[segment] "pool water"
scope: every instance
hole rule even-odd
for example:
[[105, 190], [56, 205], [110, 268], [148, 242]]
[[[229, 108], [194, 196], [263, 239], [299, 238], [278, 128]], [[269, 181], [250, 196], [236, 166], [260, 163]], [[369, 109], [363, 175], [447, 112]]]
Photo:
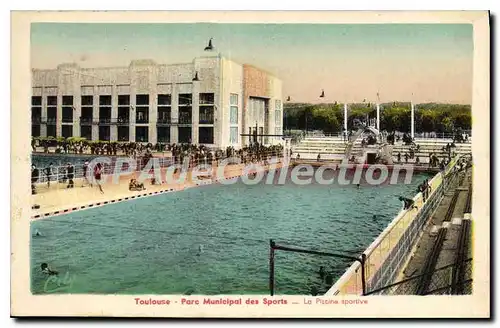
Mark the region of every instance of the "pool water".
[[43, 168], [48, 167], [51, 162], [55, 167], [60, 166], [65, 166], [68, 162], [74, 165], [83, 165], [85, 161], [92, 161], [92, 159], [100, 157], [108, 157], [112, 158], [115, 156], [101, 155], [77, 154], [31, 154], [31, 162], [39, 168]]
[[[33, 293], [166, 294], [269, 294], [269, 240], [273, 238], [279, 245], [330, 252], [358, 251], [358, 255], [376, 238], [401, 209], [398, 195], [412, 197], [416, 192], [416, 186], [429, 175], [419, 174], [413, 176], [411, 184], [404, 184], [372, 186], [362, 185], [359, 189], [354, 185], [296, 185], [292, 183], [281, 185], [256, 184], [212, 185], [105, 206], [31, 222], [31, 288]], [[334, 282], [352, 262], [334, 258], [288, 252], [277, 251], [275, 272], [276, 276], [276, 294], [309, 294], [312, 286], [324, 293], [331, 285], [321, 281], [317, 273], [320, 266], [324, 266], [333, 276]], [[40, 264], [44, 262], [59, 272], [59, 278], [49, 278], [40, 271]], [[34, 237], [36, 230], [42, 235]]]

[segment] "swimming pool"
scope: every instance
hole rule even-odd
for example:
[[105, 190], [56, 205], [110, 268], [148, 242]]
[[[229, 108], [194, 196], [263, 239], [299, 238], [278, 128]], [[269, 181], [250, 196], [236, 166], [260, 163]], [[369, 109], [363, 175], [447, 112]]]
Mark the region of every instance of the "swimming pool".
[[[353, 185], [297, 185], [290, 183], [282, 185], [247, 185], [239, 183], [232, 185], [213, 185], [75, 212], [31, 223], [32, 236], [37, 229], [42, 235], [31, 239], [31, 289], [34, 294], [51, 293], [148, 294], [268, 294], [269, 258], [269, 239], [274, 239], [278, 244], [330, 252], [358, 250], [362, 252], [380, 233], [400, 210], [399, 195], [413, 196], [416, 192], [416, 185], [430, 175], [414, 175], [411, 184], [364, 186], [358, 189]], [[332, 272], [335, 281], [351, 263], [343, 260], [286, 252], [276, 252], [276, 294], [308, 294], [312, 285], [325, 292], [329, 287], [319, 281], [318, 268], [322, 265]], [[40, 272], [41, 262], [47, 262], [67, 280], [54, 289], [54, 281], [47, 282], [47, 277]]]
[[55, 166], [65, 166], [68, 162], [74, 165], [83, 165], [85, 161], [90, 161], [95, 158], [101, 157], [105, 157], [116, 158], [116, 156], [101, 155], [67, 154], [32, 154], [31, 157], [32, 164], [36, 165], [39, 168], [46, 168], [51, 162]]

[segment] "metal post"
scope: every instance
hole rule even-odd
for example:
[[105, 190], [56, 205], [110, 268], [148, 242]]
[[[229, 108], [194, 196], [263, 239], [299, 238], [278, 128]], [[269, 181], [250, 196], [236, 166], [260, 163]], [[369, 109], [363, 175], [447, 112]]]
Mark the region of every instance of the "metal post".
[[377, 130], [380, 131], [380, 104], [377, 103], [377, 108], [376, 106], [377, 112], [377, 120], [376, 122]]
[[362, 295], [365, 296], [366, 294], [366, 283], [365, 270], [366, 254], [363, 253], [361, 256], [361, 266], [362, 284]]
[[347, 132], [347, 103], [345, 103], [344, 106], [344, 130], [346, 134]]
[[269, 260], [270, 270], [269, 283], [270, 295], [273, 296], [274, 294], [274, 280], [275, 282], [274, 273], [274, 251], [275, 243], [271, 238], [270, 240], [270, 255]]
[[414, 114], [414, 105], [412, 101], [411, 103], [411, 138], [414, 139], [414, 119], [415, 121]]

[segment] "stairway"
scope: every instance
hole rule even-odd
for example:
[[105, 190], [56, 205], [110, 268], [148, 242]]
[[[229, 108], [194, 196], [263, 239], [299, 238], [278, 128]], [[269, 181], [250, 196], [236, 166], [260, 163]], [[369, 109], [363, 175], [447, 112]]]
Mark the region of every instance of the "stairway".
[[355, 142], [364, 131], [365, 129], [365, 127], [360, 127], [350, 138], [350, 139], [345, 149], [344, 158], [346, 160], [348, 160]]

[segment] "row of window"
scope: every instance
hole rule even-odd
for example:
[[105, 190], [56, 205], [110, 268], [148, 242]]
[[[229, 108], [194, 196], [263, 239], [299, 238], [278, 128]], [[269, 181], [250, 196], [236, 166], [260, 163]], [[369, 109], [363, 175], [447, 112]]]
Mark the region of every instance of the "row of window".
[[[203, 144], [214, 144], [214, 131], [213, 127], [199, 127], [198, 130], [199, 134], [198, 143]], [[178, 127], [178, 143], [192, 143], [192, 127]], [[149, 130], [147, 126], [137, 126], [135, 129], [135, 142], [149, 142]], [[157, 127], [157, 142], [161, 142], [170, 143], [170, 127]], [[99, 126], [97, 140], [110, 141], [111, 139], [110, 126]], [[117, 141], [130, 141], [130, 131], [128, 127], [123, 127], [119, 126], [117, 130]], [[80, 136], [92, 141], [92, 128], [89, 126], [81, 126]], [[72, 137], [73, 135], [73, 127], [69, 125], [63, 125], [61, 131], [61, 136], [65, 138]], [[36, 137], [41, 136], [40, 125], [32, 125], [32, 136]], [[51, 136], [56, 137], [56, 130], [55, 126], [47, 126], [47, 136]]]
[[[130, 121], [130, 113], [127, 108], [126, 110], [119, 108], [117, 118], [112, 119], [111, 108], [99, 107], [99, 116], [97, 122], [105, 124], [117, 123], [120, 124], [128, 124]], [[200, 109], [198, 121], [199, 124], [214, 124], [214, 112], [213, 107]], [[158, 108], [156, 124], [172, 124], [170, 108]], [[135, 122], [139, 124], [146, 124], [150, 123], [149, 110], [142, 108], [135, 109]], [[178, 124], [192, 124], [192, 111], [190, 106], [179, 110]], [[90, 125], [94, 120], [92, 107], [83, 107], [79, 121], [83, 125]], [[63, 108], [62, 115], [62, 123], [69, 123], [73, 124], [73, 109]], [[48, 109], [46, 123], [49, 124], [57, 124], [57, 109]], [[41, 123], [41, 109], [33, 109], [32, 114], [32, 123]]]
[[[214, 93], [199, 93], [199, 105], [214, 105]], [[171, 106], [172, 100], [170, 94], [157, 94], [157, 100], [158, 106]], [[178, 102], [179, 106], [192, 106], [192, 94], [178, 94]], [[137, 94], [135, 102], [137, 106], [149, 106], [150, 94]], [[112, 95], [99, 95], [98, 98], [99, 106], [112, 106]], [[93, 106], [94, 99], [94, 95], [81, 95], [81, 106]], [[118, 95], [118, 106], [130, 106], [130, 95]], [[62, 106], [74, 106], [74, 101], [73, 96], [63, 95], [62, 98]], [[32, 107], [42, 107], [42, 96], [33, 96], [31, 101]], [[57, 96], [47, 96], [47, 106], [57, 106]], [[238, 94], [231, 94], [231, 103], [235, 97], [236, 105], [238, 101]]]

